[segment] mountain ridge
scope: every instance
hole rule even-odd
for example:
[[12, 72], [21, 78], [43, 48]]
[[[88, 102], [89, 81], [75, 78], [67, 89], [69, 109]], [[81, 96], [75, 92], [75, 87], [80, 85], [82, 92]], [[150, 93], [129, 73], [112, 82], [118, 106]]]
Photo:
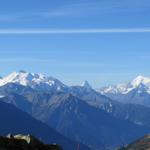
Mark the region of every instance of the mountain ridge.
[[[54, 130], [54, 129], [38, 120], [37, 120], [21, 110], [10, 104], [5, 103], [0, 101], [0, 121], [1, 119], [0, 128], [0, 134], [5, 136], [6, 135], [10, 133], [15, 134], [28, 134], [33, 135], [38, 138], [42, 140], [45, 143], [56, 143], [62, 146], [62, 148], [66, 150], [75, 149], [78, 143], [71, 140], [62, 135]], [[90, 150], [89, 148], [81, 144], [81, 147], [85, 150]]]

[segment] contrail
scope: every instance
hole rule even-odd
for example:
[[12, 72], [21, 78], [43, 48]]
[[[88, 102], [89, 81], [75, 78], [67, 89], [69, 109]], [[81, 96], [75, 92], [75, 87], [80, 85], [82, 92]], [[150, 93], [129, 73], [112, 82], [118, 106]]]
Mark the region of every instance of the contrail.
[[101, 29], [0, 29], [0, 34], [92, 34], [109, 33], [150, 33], [150, 28], [124, 28], [120, 29], [122, 28], [117, 29], [119, 28], [109, 29], [105, 29], [99, 28]]

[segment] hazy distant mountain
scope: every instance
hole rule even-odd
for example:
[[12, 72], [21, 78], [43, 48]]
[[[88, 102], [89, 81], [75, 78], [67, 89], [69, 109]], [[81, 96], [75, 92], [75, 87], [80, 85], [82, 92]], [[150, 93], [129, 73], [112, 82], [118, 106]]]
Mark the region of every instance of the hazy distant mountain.
[[[41, 122], [29, 116], [29, 115], [13, 106], [9, 104], [3, 103], [5, 102], [0, 102], [0, 121], [1, 119], [0, 128], [0, 135], [6, 135], [10, 133], [15, 134], [30, 134], [35, 136], [47, 143], [57, 143], [61, 145], [65, 150], [76, 149], [77, 145], [77, 143], [73, 142], [70, 140], [61, 135], [48, 126]], [[88, 148], [84, 146], [81, 145], [82, 149], [87, 150]]]
[[139, 76], [132, 81], [127, 84], [120, 84], [116, 86], [112, 86], [106, 87], [100, 89], [100, 93], [105, 95], [114, 100], [116, 100], [120, 102], [127, 103], [139, 104], [147, 106], [150, 106], [150, 78], [145, 77], [141, 76]]
[[96, 107], [100, 108], [105, 109], [105, 105], [112, 105], [112, 103], [113, 103], [111, 99], [101, 94], [92, 88], [88, 82], [86, 81], [80, 86], [71, 86], [69, 89], [69, 93], [70, 93], [75, 96], [83, 100], [89, 104], [95, 107]]
[[[61, 94], [59, 95], [58, 95], [52, 100], [50, 105], [49, 105], [48, 109], [43, 110], [41, 114], [43, 121], [50, 125], [58, 131], [64, 135], [74, 140], [81, 142], [86, 145], [88, 145], [92, 149], [97, 150], [112, 149], [113, 147], [125, 144], [143, 135], [149, 131], [145, 128], [140, 127], [130, 122], [120, 119], [118, 119], [98, 108], [93, 107], [88, 104], [82, 100], [70, 94], [66, 94], [66, 95]], [[43, 118], [44, 115], [45, 118]]]

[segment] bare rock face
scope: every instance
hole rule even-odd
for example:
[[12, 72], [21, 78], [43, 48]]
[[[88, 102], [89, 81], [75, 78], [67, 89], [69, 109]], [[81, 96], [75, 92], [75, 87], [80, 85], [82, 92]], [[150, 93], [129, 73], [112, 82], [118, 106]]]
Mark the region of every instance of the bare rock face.
[[147, 135], [142, 138], [126, 146], [119, 149], [120, 150], [150, 150], [150, 135]]
[[10, 135], [9, 135], [6, 137], [0, 137], [0, 150], [62, 150], [59, 145], [54, 144], [46, 145], [41, 142], [41, 141], [30, 135], [24, 135], [18, 134], [20, 135], [14, 135], [16, 136]]

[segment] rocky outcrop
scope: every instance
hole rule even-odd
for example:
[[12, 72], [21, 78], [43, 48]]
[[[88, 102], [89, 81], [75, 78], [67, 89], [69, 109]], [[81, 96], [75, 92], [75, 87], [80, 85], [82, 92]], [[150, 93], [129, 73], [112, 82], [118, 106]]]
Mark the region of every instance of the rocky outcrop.
[[28, 135], [18, 135], [12, 136], [14, 135], [9, 135], [6, 137], [0, 137], [0, 150], [63, 150], [59, 147], [61, 146], [55, 145], [57, 144], [46, 145], [39, 140], [32, 136]]
[[142, 138], [126, 146], [119, 149], [120, 150], [150, 150], [150, 135], [147, 135]]

